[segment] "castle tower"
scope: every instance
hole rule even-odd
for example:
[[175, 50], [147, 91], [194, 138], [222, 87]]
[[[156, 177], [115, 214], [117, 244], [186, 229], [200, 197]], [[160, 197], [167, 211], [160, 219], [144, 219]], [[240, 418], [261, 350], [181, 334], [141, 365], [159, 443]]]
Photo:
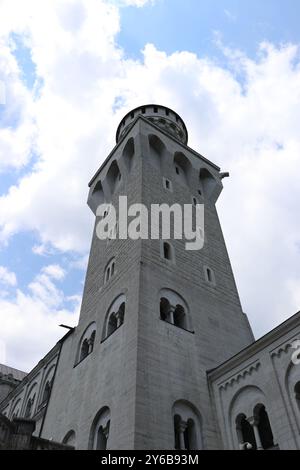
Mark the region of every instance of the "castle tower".
[[[242, 310], [215, 205], [222, 189], [222, 174], [217, 166], [187, 146], [188, 134], [183, 120], [172, 110], [160, 105], [148, 105], [137, 108], [126, 115], [117, 129], [116, 145], [91, 181], [88, 203], [96, 217], [78, 327], [62, 343], [51, 397], [43, 426], [42, 437], [75, 444], [77, 448], [140, 449], [212, 449], [221, 447], [207, 380], [207, 372], [234, 355], [254, 340], [246, 317]], [[100, 218], [96, 215], [98, 204], [111, 204], [116, 208], [118, 217], [124, 217], [124, 213], [118, 213], [119, 196], [127, 196], [128, 207], [141, 202], [150, 210], [152, 204], [205, 204], [205, 246], [199, 251], [186, 251], [185, 240], [113, 239], [113, 229], [109, 240], [100, 240], [95, 231]]]

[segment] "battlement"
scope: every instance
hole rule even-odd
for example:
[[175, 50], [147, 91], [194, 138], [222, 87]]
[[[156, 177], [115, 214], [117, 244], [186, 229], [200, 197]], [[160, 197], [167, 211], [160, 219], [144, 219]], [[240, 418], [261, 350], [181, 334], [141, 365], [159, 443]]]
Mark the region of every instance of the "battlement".
[[188, 133], [184, 122], [178, 114], [169, 108], [160, 105], [152, 104], [141, 106], [134, 109], [126, 114], [118, 126], [116, 134], [116, 142], [118, 143], [127, 132], [138, 116], [142, 116], [152, 122], [163, 130], [171, 135], [181, 142], [187, 145], [188, 139]]

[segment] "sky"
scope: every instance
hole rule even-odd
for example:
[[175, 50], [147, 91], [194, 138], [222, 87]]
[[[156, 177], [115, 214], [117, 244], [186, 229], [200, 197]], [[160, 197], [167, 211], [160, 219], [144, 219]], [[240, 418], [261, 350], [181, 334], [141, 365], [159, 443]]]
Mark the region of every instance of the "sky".
[[77, 325], [94, 216], [86, 205], [89, 181], [113, 147], [116, 128], [124, 114], [134, 107], [154, 101], [176, 110], [183, 118], [189, 131], [189, 145], [229, 173], [231, 178], [224, 180], [224, 190], [218, 202], [218, 210], [243, 307], [258, 338], [300, 310], [300, 226], [299, 221], [300, 123], [299, 0], [74, 0], [0, 0], [0, 362], [28, 372], [65, 332], [59, 324]]

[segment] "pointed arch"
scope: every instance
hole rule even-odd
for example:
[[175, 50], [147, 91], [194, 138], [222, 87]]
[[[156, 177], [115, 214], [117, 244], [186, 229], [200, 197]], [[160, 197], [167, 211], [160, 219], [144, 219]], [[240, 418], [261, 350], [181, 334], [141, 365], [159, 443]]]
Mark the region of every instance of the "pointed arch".
[[131, 138], [129, 138], [124, 147], [123, 153], [122, 153], [128, 172], [130, 172], [132, 166], [135, 150], [134, 140], [131, 136]]
[[162, 163], [164, 159], [166, 152], [166, 146], [158, 136], [154, 134], [149, 134], [148, 137], [149, 144], [150, 150], [150, 163], [160, 171], [161, 171], [162, 167]]
[[107, 173], [106, 178], [108, 184], [112, 195], [114, 194], [116, 190], [119, 185], [121, 178], [121, 173], [118, 164], [116, 160], [114, 160], [111, 164]]
[[181, 152], [176, 152], [174, 155], [174, 163], [175, 173], [177, 177], [177, 178], [181, 183], [186, 185], [189, 186], [190, 184], [192, 169], [192, 165], [189, 159]]
[[210, 171], [206, 168], [201, 168], [199, 175], [200, 185], [200, 190], [201, 190], [204, 197], [208, 199], [211, 197], [218, 183]]

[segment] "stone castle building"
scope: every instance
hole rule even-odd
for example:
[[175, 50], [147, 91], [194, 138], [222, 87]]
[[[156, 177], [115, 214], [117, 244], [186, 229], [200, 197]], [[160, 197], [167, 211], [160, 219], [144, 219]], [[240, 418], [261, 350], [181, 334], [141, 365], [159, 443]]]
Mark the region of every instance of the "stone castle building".
[[[90, 182], [88, 204], [96, 217], [79, 321], [26, 376], [8, 369], [0, 377], [2, 423], [36, 422], [33, 437], [82, 449], [163, 449], [240, 449], [251, 446], [255, 449], [300, 449], [300, 369], [295, 342], [300, 339], [300, 312], [259, 340], [255, 341], [247, 318], [242, 309], [215, 205], [222, 190], [222, 180], [227, 174], [221, 172], [220, 168], [187, 146], [188, 134], [183, 120], [172, 110], [160, 105], [148, 105], [133, 110], [124, 117], [117, 130], [116, 145]], [[112, 203], [117, 209], [119, 195], [128, 196], [128, 205], [142, 203], [149, 208], [151, 204], [205, 204], [205, 242], [202, 250], [186, 251], [184, 240], [147, 240], [115, 239], [101, 240], [96, 236], [97, 208], [101, 203]], [[10, 385], [5, 384], [10, 373]]]

